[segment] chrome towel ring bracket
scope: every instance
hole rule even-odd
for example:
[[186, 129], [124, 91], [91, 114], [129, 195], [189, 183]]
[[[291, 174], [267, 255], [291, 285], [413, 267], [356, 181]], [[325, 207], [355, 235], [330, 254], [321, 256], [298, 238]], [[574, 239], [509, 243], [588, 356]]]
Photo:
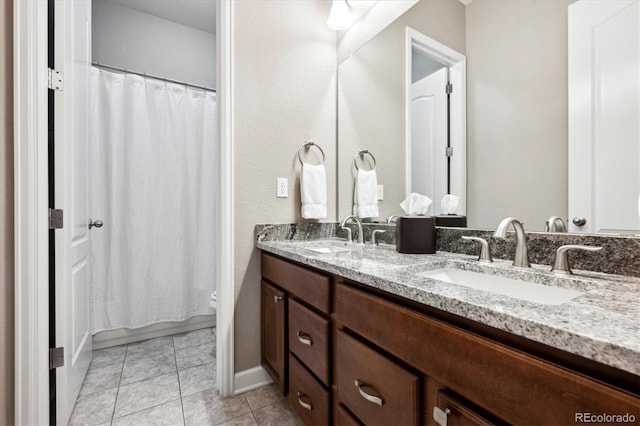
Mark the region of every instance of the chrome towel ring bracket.
[[302, 150], [308, 151], [312, 147], [316, 147], [320, 152], [322, 156], [322, 160], [320, 164], [324, 164], [325, 162], [325, 156], [324, 152], [320, 146], [313, 141], [312, 140], [308, 140], [303, 143], [298, 150], [297, 154], [299, 160], [301, 164], [305, 164], [302, 159], [301, 154]]
[[376, 169], [376, 160], [372, 153], [368, 150], [366, 149], [362, 149], [364, 150], [361, 150], [355, 155], [354, 160], [354, 164], [357, 172], [361, 169], [358, 166], [358, 158], [364, 159], [365, 154], [368, 154], [371, 158], [373, 162], [373, 165], [370, 170], [372, 170], [372, 171]]

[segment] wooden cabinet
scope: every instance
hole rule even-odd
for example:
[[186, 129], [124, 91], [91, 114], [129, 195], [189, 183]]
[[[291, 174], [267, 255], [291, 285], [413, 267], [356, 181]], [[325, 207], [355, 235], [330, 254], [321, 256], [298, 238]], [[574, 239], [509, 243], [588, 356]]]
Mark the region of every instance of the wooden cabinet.
[[337, 277], [333, 277], [274, 256], [262, 254], [262, 348], [263, 364], [284, 391], [289, 385], [289, 401], [304, 423], [312, 425], [398, 424], [407, 425], [456, 425], [525, 424], [530, 425], [575, 424], [576, 413], [593, 413], [630, 414], [640, 419], [639, 379], [628, 374], [561, 351], [420, 305]]
[[332, 423], [330, 412], [332, 397], [331, 391], [330, 354], [332, 348], [330, 315], [331, 309], [331, 281], [328, 276], [267, 254], [262, 254], [262, 363], [288, 399], [292, 408], [307, 425], [327, 425]]
[[286, 294], [282, 291], [262, 280], [261, 313], [261, 332], [262, 362], [264, 366], [271, 375], [274, 381], [283, 392], [286, 392], [286, 355], [285, 351], [286, 343], [285, 337], [286, 311]]

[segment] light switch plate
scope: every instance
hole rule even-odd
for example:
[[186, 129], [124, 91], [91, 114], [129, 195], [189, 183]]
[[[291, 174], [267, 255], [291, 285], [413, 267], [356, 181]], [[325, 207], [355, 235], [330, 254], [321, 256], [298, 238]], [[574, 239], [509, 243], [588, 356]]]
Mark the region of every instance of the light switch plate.
[[384, 198], [384, 185], [379, 184], [377, 187], [377, 197], [378, 201], [382, 201]]
[[277, 178], [277, 183], [276, 194], [277, 198], [287, 198], [288, 196], [288, 179], [286, 178]]

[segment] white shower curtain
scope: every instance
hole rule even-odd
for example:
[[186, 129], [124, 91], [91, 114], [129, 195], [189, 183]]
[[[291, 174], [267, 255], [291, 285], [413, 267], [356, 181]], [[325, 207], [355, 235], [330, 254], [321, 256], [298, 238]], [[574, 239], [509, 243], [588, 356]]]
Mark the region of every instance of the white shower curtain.
[[163, 321], [181, 321], [196, 315], [213, 313], [208, 304], [211, 292], [215, 289], [215, 231], [216, 145], [216, 97], [214, 93], [129, 74], [116, 73], [94, 68], [92, 72], [92, 96], [90, 156], [90, 218], [104, 221], [104, 227], [91, 230], [93, 297], [93, 333], [121, 328], [137, 328]]

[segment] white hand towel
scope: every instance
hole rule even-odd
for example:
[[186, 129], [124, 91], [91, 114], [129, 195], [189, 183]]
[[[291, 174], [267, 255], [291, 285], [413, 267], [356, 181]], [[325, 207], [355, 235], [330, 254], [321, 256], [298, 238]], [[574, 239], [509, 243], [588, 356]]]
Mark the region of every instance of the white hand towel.
[[377, 189], [377, 175], [375, 170], [358, 170], [356, 177], [354, 196], [354, 214], [360, 218], [374, 218], [379, 216]]
[[302, 217], [306, 219], [321, 219], [327, 217], [327, 196], [326, 173], [324, 165], [313, 165], [304, 163], [301, 170], [300, 181], [301, 201], [302, 205], [301, 209]]

